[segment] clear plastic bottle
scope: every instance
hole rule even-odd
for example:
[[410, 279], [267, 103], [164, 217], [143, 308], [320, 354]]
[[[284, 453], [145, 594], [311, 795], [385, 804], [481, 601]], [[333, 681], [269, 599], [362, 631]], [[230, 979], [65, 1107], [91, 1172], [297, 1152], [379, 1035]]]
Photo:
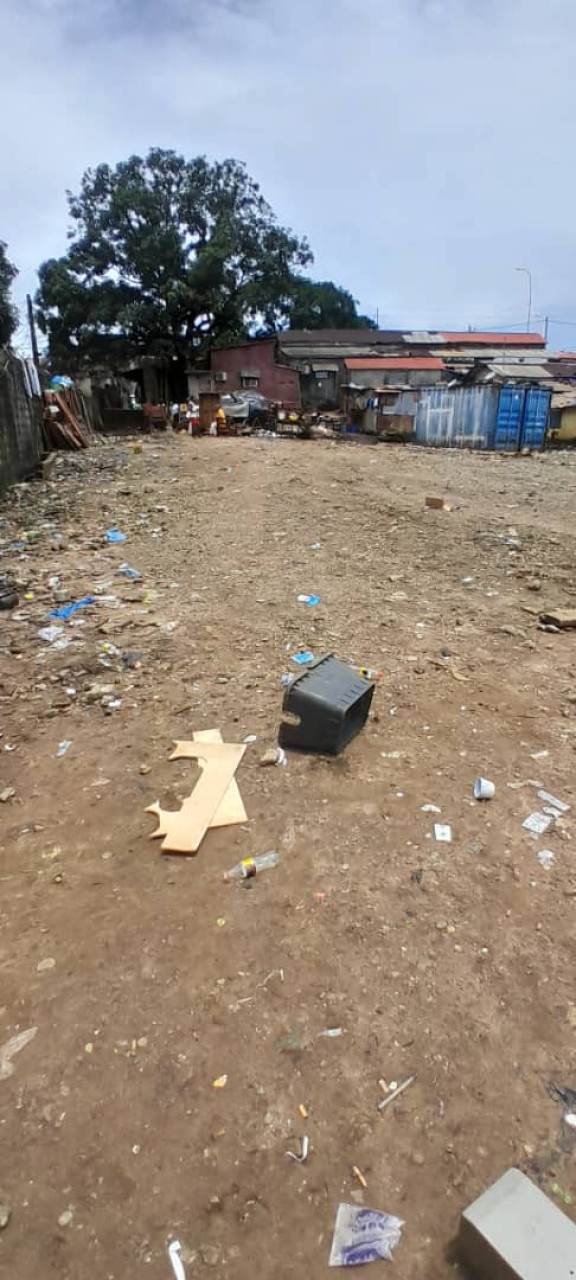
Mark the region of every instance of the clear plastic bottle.
[[245, 858], [229, 871], [225, 874], [224, 878], [227, 882], [233, 879], [246, 879], [254, 876], [260, 871], [274, 867], [279, 863], [279, 856], [277, 852], [272, 851], [265, 854], [254, 857]]

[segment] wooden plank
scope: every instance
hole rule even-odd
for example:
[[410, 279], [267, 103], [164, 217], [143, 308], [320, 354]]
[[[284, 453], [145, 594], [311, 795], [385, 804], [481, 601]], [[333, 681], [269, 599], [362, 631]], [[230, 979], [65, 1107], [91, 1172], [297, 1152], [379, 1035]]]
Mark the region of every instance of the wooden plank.
[[206, 765], [192, 793], [183, 803], [179, 812], [162, 811], [158, 802], [148, 807], [146, 811], [157, 814], [159, 825], [152, 838], [163, 836], [162, 850], [181, 853], [192, 853], [196, 852], [221, 803], [245, 751], [245, 745], [206, 743], [176, 743], [176, 749], [170, 758], [201, 758], [206, 761]]
[[[237, 782], [233, 779], [210, 824], [210, 828], [223, 827], [242, 823], [248, 821], [246, 812]], [[193, 741], [198, 742], [222, 742], [222, 737], [219, 730], [206, 730], [193, 733]], [[206, 766], [204, 761], [199, 757], [199, 764], [202, 769]]]

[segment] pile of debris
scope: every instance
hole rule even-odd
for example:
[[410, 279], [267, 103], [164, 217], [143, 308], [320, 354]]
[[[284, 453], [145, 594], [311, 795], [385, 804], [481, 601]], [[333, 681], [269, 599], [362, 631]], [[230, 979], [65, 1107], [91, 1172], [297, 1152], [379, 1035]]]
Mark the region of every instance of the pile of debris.
[[90, 444], [90, 431], [87, 421], [87, 415], [83, 412], [80, 400], [73, 387], [53, 391], [46, 391], [45, 396], [44, 423], [49, 448], [67, 448], [75, 450], [88, 448]]

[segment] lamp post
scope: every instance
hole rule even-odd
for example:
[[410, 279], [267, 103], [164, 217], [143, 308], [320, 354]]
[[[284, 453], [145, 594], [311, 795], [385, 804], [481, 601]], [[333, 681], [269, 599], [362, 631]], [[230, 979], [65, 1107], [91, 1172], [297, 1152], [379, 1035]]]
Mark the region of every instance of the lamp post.
[[532, 297], [532, 273], [528, 268], [522, 267], [517, 267], [514, 269], [518, 272], [526, 274], [528, 278], [528, 300], [527, 323], [527, 333], [530, 333], [531, 329]]

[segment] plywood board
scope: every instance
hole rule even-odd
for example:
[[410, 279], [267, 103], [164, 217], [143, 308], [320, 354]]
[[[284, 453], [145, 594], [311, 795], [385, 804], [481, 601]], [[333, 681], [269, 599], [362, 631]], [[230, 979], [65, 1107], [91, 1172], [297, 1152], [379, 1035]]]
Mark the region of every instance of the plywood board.
[[171, 758], [203, 758], [207, 763], [191, 795], [185, 799], [179, 811], [173, 812], [162, 810], [158, 801], [146, 810], [157, 815], [159, 825], [152, 838], [163, 836], [162, 850], [183, 853], [195, 853], [223, 799], [246, 749], [244, 745], [187, 742], [177, 744]]
[[[248, 819], [237, 782], [233, 778], [210, 824], [210, 828], [216, 828], [245, 823]], [[223, 739], [218, 729], [193, 732], [193, 738], [195, 742], [212, 742], [221, 743]], [[205, 766], [205, 762], [199, 757], [199, 764], [202, 770]]]

